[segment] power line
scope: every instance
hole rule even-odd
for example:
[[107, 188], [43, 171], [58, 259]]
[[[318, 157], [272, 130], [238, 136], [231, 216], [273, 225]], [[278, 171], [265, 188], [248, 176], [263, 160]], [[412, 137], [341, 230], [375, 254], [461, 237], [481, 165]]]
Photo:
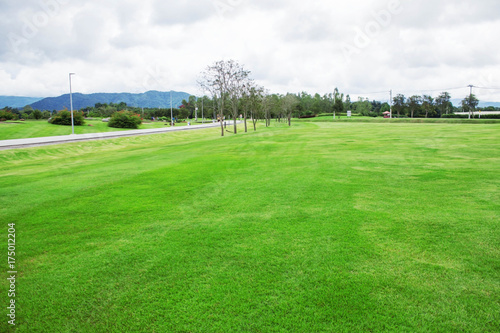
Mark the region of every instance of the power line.
[[369, 95], [382, 94], [386, 94], [390, 91], [388, 90], [379, 92], [363, 93], [352, 93], [352, 95]]
[[[427, 92], [445, 92], [455, 90], [459, 90], [467, 88], [469, 86], [464, 86], [460, 87], [456, 87], [440, 89], [417, 90], [401, 90], [399, 91], [406, 92], [424, 93]], [[370, 95], [382, 94], [386, 94], [390, 92], [391, 91], [388, 90], [384, 91], [377, 92], [363, 93], [353, 93], [350, 95], [357, 95], [361, 96]]]
[[480, 89], [493, 90], [500, 90], [500, 88], [494, 88], [484, 87], [474, 86], [472, 87]]
[[453, 88], [436, 89], [422, 90], [401, 90], [407, 92], [409, 92], [407, 91], [419, 93], [432, 92], [444, 92], [456, 90], [459, 90], [467, 88], [468, 87], [455, 87]]

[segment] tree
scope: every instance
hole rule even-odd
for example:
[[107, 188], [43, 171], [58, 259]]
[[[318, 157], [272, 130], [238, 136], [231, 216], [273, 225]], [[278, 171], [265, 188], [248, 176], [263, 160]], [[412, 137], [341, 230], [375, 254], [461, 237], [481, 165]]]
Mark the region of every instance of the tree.
[[383, 114], [385, 112], [390, 112], [391, 107], [390, 107], [389, 103], [386, 102], [382, 104], [380, 108], [380, 114]]
[[42, 119], [43, 115], [41, 111], [37, 109], [32, 112], [31, 117], [36, 120]]
[[243, 67], [236, 62], [232, 60], [227, 61], [221, 60], [208, 67], [205, 72], [202, 73], [202, 78], [199, 84], [204, 90], [209, 91], [218, 102], [218, 117], [221, 123], [221, 135], [224, 136], [224, 128], [223, 124], [224, 114], [224, 108], [226, 104], [226, 98], [230, 105], [234, 121], [234, 133], [237, 134], [236, 121], [238, 114], [239, 101], [242, 95], [246, 85], [250, 81], [248, 77], [250, 72], [243, 69]]
[[290, 125], [291, 127], [291, 120], [294, 109], [295, 109], [297, 105], [298, 107], [299, 101], [296, 95], [292, 94], [289, 93], [281, 99], [283, 113], [287, 118], [289, 127]]
[[434, 98], [428, 95], [424, 95], [423, 98], [422, 108], [425, 113], [425, 118], [428, 118], [429, 113], [434, 113]]
[[404, 113], [406, 106], [407, 106], [406, 101], [406, 97], [402, 94], [397, 94], [393, 99], [393, 111], [396, 111], [397, 115], [398, 119], [399, 118], [401, 113]]
[[141, 116], [130, 111], [120, 111], [114, 113], [108, 123], [108, 127], [119, 128], [124, 128], [137, 129], [142, 122]]
[[373, 106], [372, 103], [367, 99], [369, 98], [363, 99], [362, 97], [358, 97], [358, 102], [354, 103], [356, 107], [356, 113], [360, 114], [364, 116], [370, 116], [371, 114], [370, 115]]
[[306, 115], [312, 115], [313, 113], [313, 107], [312, 109], [313, 103], [313, 99], [311, 95], [310, 95], [306, 92], [301, 92], [299, 97], [300, 101], [300, 105], [301, 109], [305, 114]]
[[[61, 125], [70, 126], [72, 125], [71, 116], [71, 112], [67, 110], [63, 110], [61, 111], [60, 111], [49, 120], [49, 123], [56, 125]], [[85, 121], [84, 119], [83, 112], [75, 111], [73, 113], [73, 122], [74, 126], [80, 126], [84, 125]]]
[[263, 101], [263, 96], [264, 88], [253, 84], [251, 84], [247, 89], [244, 94], [243, 103], [243, 107], [245, 128], [245, 132], [247, 132], [247, 118], [249, 112], [252, 119], [254, 130], [256, 132], [256, 124], [258, 120], [261, 113]]
[[448, 114], [449, 112], [452, 108], [452, 104], [450, 101], [451, 97], [449, 93], [447, 92], [443, 92], [437, 97], [435, 101], [436, 105], [440, 111], [440, 116], [444, 114]]
[[13, 109], [9, 107], [5, 107], [5, 108], [0, 110], [0, 121], [11, 120], [12, 120], [15, 118], [15, 114], [13, 113]]
[[344, 106], [343, 101], [344, 95], [339, 93], [339, 92], [338, 88], [335, 88], [333, 95], [333, 106], [334, 120], [335, 118], [337, 113], [340, 114], [344, 111]]
[[266, 127], [270, 126], [272, 111], [276, 102], [275, 97], [275, 95], [271, 95], [268, 91], [266, 91], [262, 99], [262, 107], [264, 115], [266, 126]]
[[321, 113], [322, 111], [322, 99], [321, 97], [317, 92], [312, 100], [311, 110], [314, 115], [317, 115]]
[[475, 109], [479, 103], [479, 101], [474, 94], [470, 94], [470, 95], [464, 98], [461, 103], [462, 104], [462, 108], [464, 112], [468, 112], [469, 114], [469, 119], [474, 117], [474, 113]]
[[52, 116], [51, 115], [50, 111], [45, 110], [45, 111], [42, 112], [42, 118], [44, 119], [48, 119]]
[[420, 105], [422, 101], [422, 97], [417, 95], [412, 95], [408, 100], [408, 107], [410, 111], [411, 118], [414, 118], [414, 114], [416, 116], [418, 116], [418, 112], [420, 108]]
[[348, 95], [350, 94], [346, 95], [344, 103], [344, 110], [347, 111], [351, 110], [352, 106], [350, 95]]

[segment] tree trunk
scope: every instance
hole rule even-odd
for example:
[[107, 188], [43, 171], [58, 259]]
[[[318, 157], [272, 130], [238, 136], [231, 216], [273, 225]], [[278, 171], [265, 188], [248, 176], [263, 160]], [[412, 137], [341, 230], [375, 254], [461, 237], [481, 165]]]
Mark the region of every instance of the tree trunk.
[[221, 114], [219, 118], [221, 126], [221, 136], [224, 136], [224, 126], [222, 116]]
[[233, 117], [234, 125], [234, 134], [237, 134], [237, 117]]
[[248, 113], [244, 112], [244, 123], [245, 133], [247, 133], [247, 114]]

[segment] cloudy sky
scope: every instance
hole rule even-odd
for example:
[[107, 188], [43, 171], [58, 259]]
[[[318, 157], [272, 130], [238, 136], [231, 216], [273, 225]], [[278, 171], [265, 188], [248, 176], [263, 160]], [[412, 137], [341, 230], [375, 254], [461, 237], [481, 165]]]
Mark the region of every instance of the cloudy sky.
[[198, 95], [202, 94], [196, 83], [201, 71], [216, 61], [234, 59], [251, 71], [254, 79], [272, 92], [280, 93], [304, 91], [323, 94], [332, 92], [335, 87], [354, 97], [359, 94], [373, 99], [388, 100], [391, 88], [393, 93], [438, 95], [442, 90], [448, 90], [454, 98], [463, 98], [469, 92], [468, 84], [488, 89], [475, 88], [474, 93], [483, 101], [500, 101], [500, 81], [500, 47], [498, 36], [500, 29], [500, 0], [353, 0], [347, 1], [301, 0], [83, 0], [0, 0], [0, 95], [32, 96], [41, 97], [61, 95], [69, 91], [68, 73], [75, 72], [73, 90], [84, 93], [105, 92], [144, 92], [150, 90], [176, 90]]

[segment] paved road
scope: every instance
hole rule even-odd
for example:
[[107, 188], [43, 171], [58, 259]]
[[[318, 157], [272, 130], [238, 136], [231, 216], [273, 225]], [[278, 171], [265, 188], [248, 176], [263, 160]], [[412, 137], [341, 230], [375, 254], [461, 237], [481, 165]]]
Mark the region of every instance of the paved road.
[[0, 150], [14, 149], [32, 147], [46, 145], [50, 145], [81, 141], [98, 140], [141, 135], [148, 135], [176, 131], [182, 131], [202, 129], [207, 128], [220, 127], [220, 123], [211, 124], [206, 124], [187, 126], [170, 127], [151, 129], [132, 130], [124, 131], [111, 132], [97, 133], [81, 134], [35, 138], [6, 140], [0, 140]]

